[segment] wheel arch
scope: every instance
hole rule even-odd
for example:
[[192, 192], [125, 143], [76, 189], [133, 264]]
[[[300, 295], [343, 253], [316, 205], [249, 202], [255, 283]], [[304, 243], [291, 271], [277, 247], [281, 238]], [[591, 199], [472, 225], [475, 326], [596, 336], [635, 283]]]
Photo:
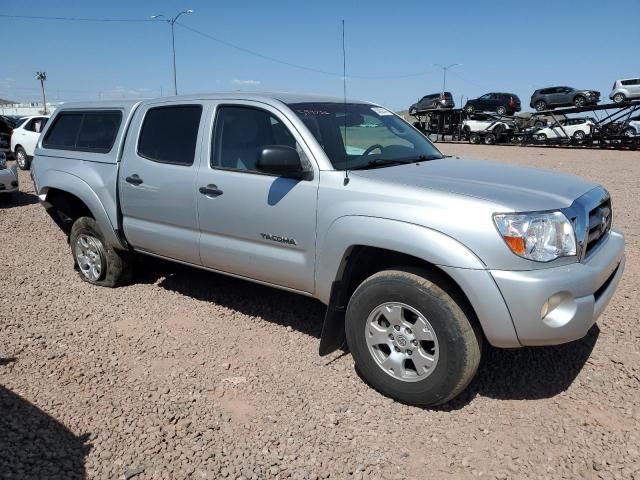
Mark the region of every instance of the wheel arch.
[[86, 182], [74, 175], [65, 172], [54, 170], [46, 170], [43, 175], [37, 175], [37, 193], [41, 202], [54, 221], [68, 237], [74, 221], [81, 216], [89, 216], [94, 219], [105, 236], [105, 240], [115, 248], [126, 249], [126, 244], [119, 237], [105, 209], [97, 195]]

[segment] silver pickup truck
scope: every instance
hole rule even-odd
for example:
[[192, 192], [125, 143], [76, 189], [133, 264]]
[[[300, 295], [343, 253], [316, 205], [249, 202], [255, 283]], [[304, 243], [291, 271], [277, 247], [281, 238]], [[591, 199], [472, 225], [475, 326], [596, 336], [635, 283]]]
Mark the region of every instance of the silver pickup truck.
[[39, 140], [33, 164], [33, 178], [42, 205], [68, 237], [75, 264], [83, 281], [111, 288], [131, 281], [132, 256], [138, 253], [155, 256], [311, 296], [327, 305], [319, 354], [330, 353], [346, 342], [362, 375], [376, 390], [405, 403], [427, 406], [445, 403], [463, 390], [475, 375], [485, 338], [492, 346], [507, 348], [565, 343], [583, 337], [610, 301], [624, 270], [624, 237], [614, 229], [611, 197], [603, 187], [576, 177], [509, 165], [444, 157], [419, 131], [385, 108], [370, 103], [305, 95], [236, 93], [180, 96], [143, 101], [66, 104], [56, 111]]

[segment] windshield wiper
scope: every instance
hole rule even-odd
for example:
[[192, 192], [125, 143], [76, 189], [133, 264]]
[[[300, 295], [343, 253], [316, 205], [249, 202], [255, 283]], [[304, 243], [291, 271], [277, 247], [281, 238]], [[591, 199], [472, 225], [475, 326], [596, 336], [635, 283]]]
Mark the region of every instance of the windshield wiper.
[[411, 161], [396, 159], [376, 159], [370, 161], [363, 165], [357, 166], [350, 169], [353, 170], [359, 170], [363, 169], [376, 168], [386, 166], [402, 164], [413, 163]]

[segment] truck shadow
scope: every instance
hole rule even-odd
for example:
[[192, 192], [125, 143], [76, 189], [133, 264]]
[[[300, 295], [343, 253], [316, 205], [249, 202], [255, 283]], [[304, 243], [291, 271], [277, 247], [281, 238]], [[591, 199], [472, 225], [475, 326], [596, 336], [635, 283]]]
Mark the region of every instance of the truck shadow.
[[[82, 479], [86, 477], [85, 466], [85, 458], [91, 447], [87, 444], [88, 434], [76, 436], [59, 422], [20, 396], [0, 385], [0, 478], [51, 478]], [[0, 358], [0, 365], [10, 363]]]
[[220, 305], [237, 311], [249, 316], [259, 317], [269, 322], [287, 327], [320, 339], [325, 309], [324, 305], [315, 299], [231, 277], [149, 257], [139, 258], [140, 269], [138, 267], [135, 283], [156, 283], [163, 288], [195, 299]]
[[10, 194], [0, 194], [0, 209], [5, 209], [30, 205], [38, 203], [38, 197], [34, 194], [21, 191], [17, 191]]
[[[530, 347], [518, 349], [500, 349], [485, 345], [481, 363], [474, 379], [464, 392], [452, 401], [437, 409], [448, 411], [460, 409], [471, 402], [477, 396], [508, 400], [521, 400], [550, 398], [566, 390], [573, 382], [587, 361], [598, 339], [599, 329], [595, 324], [584, 338], [564, 345], [545, 347]], [[253, 283], [152, 258], [144, 258], [144, 270], [135, 278], [138, 283], [156, 283], [162, 287], [189, 297], [223, 306], [285, 327], [289, 327], [320, 339], [325, 310], [324, 305], [313, 299]]]
[[530, 400], [550, 398], [561, 393], [569, 388], [588, 360], [594, 348], [600, 333], [599, 327], [595, 324], [583, 338], [563, 345], [542, 347], [527, 347], [519, 349], [500, 349], [488, 346], [483, 350], [483, 356], [477, 374], [467, 389], [457, 398], [440, 408], [445, 411], [456, 410], [468, 404], [478, 395], [496, 399], [513, 400]]

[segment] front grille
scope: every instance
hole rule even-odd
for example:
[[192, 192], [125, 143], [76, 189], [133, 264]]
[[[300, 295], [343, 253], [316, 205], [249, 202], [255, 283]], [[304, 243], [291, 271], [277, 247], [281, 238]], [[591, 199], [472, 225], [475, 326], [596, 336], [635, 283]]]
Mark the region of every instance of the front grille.
[[584, 255], [588, 256], [590, 252], [594, 250], [605, 237], [607, 233], [611, 230], [613, 217], [612, 212], [611, 201], [608, 197], [604, 202], [589, 212], [587, 230], [585, 238], [585, 248]]

